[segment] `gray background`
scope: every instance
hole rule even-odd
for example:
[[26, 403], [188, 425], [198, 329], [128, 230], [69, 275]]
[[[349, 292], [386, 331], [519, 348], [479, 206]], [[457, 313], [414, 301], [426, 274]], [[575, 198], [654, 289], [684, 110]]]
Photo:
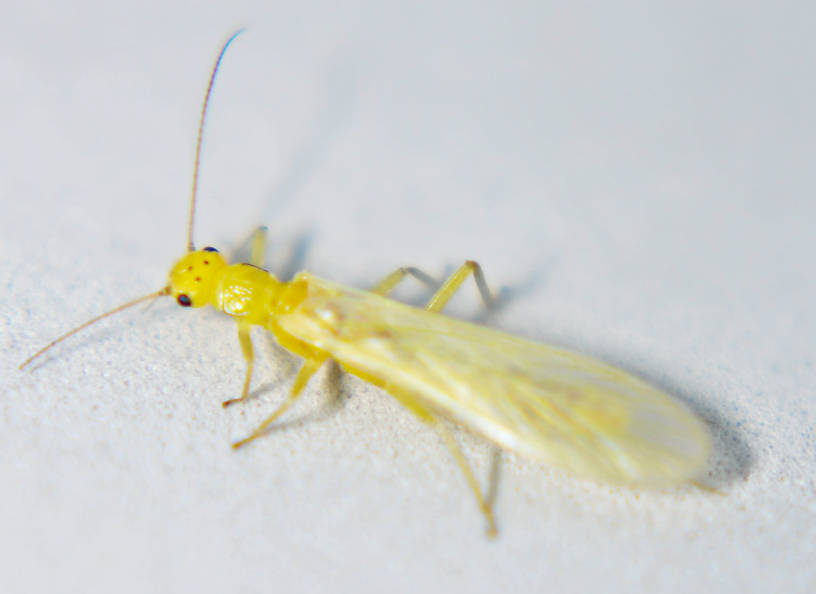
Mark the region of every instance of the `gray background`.
[[[321, 3], [220, 2], [207, 5], [163, 1], [116, 5], [100, 2], [18, 4], [1, 22], [0, 263], [2, 341], [0, 455], [0, 590], [5, 591], [344, 592], [650, 591], [808, 592], [815, 574], [814, 319], [814, 18], [808, 3], [570, 3]], [[284, 276], [301, 267], [344, 284], [366, 287], [398, 265], [414, 264], [441, 278], [468, 257], [480, 260], [493, 287], [503, 288], [504, 305], [487, 317], [469, 285], [452, 305], [453, 314], [590, 353], [650, 379], [698, 409], [711, 425], [716, 447], [704, 480], [714, 493], [687, 486], [654, 494], [590, 483], [515, 456], [506, 455], [496, 503], [500, 538], [491, 543], [462, 477], [436, 436], [381, 391], [330, 370], [318, 376], [282, 430], [237, 454], [229, 449], [284, 397], [299, 362], [258, 333], [258, 398], [225, 412], [218, 403], [239, 393], [244, 369], [232, 322], [210, 311], [182, 311], [167, 300], [107, 321], [55, 350], [30, 372], [17, 372], [17, 364], [59, 333], [120, 302], [163, 286], [166, 270], [183, 249], [194, 134], [207, 74], [220, 43], [240, 24], [249, 30], [229, 51], [214, 95], [204, 157], [196, 241], [231, 250], [260, 222], [270, 226], [270, 269]], [[489, 449], [477, 439], [459, 434], [481, 477], [487, 473]], [[398, 296], [418, 304], [426, 292], [409, 282]], [[338, 390], [342, 407], [327, 405]]]

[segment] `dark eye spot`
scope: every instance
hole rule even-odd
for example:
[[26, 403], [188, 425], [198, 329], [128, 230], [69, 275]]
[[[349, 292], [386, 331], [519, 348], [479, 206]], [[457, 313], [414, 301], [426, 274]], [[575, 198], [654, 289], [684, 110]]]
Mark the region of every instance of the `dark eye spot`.
[[178, 295], [177, 300], [178, 304], [184, 307], [189, 307], [192, 303], [190, 298], [185, 294], [182, 294]]
[[208, 246], [203, 248], [203, 251], [212, 252], [218, 252], [218, 250], [217, 249], [213, 247]]

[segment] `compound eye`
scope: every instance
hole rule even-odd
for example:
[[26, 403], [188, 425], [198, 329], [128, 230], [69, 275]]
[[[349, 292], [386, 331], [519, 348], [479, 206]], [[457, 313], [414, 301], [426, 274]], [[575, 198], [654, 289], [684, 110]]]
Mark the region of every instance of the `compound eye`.
[[182, 294], [178, 295], [177, 300], [178, 304], [184, 307], [188, 307], [192, 305], [192, 302], [190, 298], [185, 294]]
[[203, 248], [203, 251], [212, 252], [216, 252], [217, 254], [218, 250], [216, 248], [209, 246]]

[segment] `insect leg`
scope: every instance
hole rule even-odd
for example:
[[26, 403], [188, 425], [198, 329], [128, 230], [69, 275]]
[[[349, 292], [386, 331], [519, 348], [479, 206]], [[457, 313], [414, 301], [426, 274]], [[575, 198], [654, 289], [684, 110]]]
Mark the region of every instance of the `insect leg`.
[[267, 226], [260, 226], [253, 234], [252, 238], [250, 263], [255, 266], [263, 268], [265, 263], [265, 259], [267, 238]]
[[250, 250], [249, 263], [260, 268], [264, 268], [266, 251], [267, 235], [268, 228], [265, 226], [259, 226], [246, 236], [243, 237], [230, 254], [229, 261], [243, 261], [245, 249], [248, 245]]
[[319, 369], [325, 360], [323, 357], [318, 359], [307, 359], [300, 369], [297, 375], [293, 386], [286, 400], [268, 417], [246, 438], [237, 442], [233, 443], [232, 447], [236, 449], [243, 446], [264, 434], [269, 427], [282, 415], [289, 409], [303, 391], [309, 380]]
[[222, 406], [226, 407], [234, 403], [244, 400], [248, 395], [254, 363], [254, 351], [250, 335], [251, 325], [239, 323], [238, 328], [238, 336], [243, 355], [247, 363], [247, 370], [241, 396], [237, 398], [227, 400], [222, 402]]
[[492, 506], [482, 493], [477, 480], [472, 470], [460, 448], [448, 429], [443, 422], [433, 417], [433, 424], [440, 434], [456, 460], [466, 479], [471, 490], [475, 496], [481, 511], [485, 517], [487, 524], [487, 537], [494, 538], [497, 532]]
[[386, 296], [408, 275], [412, 276], [423, 283], [432, 287], [437, 287], [438, 283], [434, 278], [415, 267], [400, 267], [382, 280], [369, 291], [379, 295]]
[[472, 273], [482, 298], [486, 306], [490, 307], [494, 299], [487, 286], [481, 266], [475, 261], [468, 260], [456, 271], [451, 275], [432, 297], [424, 308], [429, 311], [439, 312], [453, 296], [470, 274]]
[[482, 492], [475, 476], [461, 449], [443, 421], [438, 418], [409, 393], [401, 390], [392, 385], [386, 385], [385, 389], [396, 399], [413, 413], [436, 429], [453, 455], [478, 503], [479, 507], [487, 522], [487, 533], [490, 538], [496, 537], [497, 531], [492, 506], [492, 498], [488, 499]]

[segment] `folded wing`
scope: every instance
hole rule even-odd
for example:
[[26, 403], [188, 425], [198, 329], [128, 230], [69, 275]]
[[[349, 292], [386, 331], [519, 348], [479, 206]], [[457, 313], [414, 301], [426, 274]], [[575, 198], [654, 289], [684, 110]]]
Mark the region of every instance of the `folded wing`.
[[592, 358], [405, 305], [377, 295], [340, 286], [309, 275], [310, 295], [296, 310], [277, 321], [285, 331], [327, 351], [350, 371], [379, 380], [380, 385], [411, 395], [429, 409], [466, 426], [502, 446], [582, 476], [611, 482], [668, 485], [692, 478], [701, 468], [709, 454], [710, 440], [706, 425], [683, 405], [638, 377]]

